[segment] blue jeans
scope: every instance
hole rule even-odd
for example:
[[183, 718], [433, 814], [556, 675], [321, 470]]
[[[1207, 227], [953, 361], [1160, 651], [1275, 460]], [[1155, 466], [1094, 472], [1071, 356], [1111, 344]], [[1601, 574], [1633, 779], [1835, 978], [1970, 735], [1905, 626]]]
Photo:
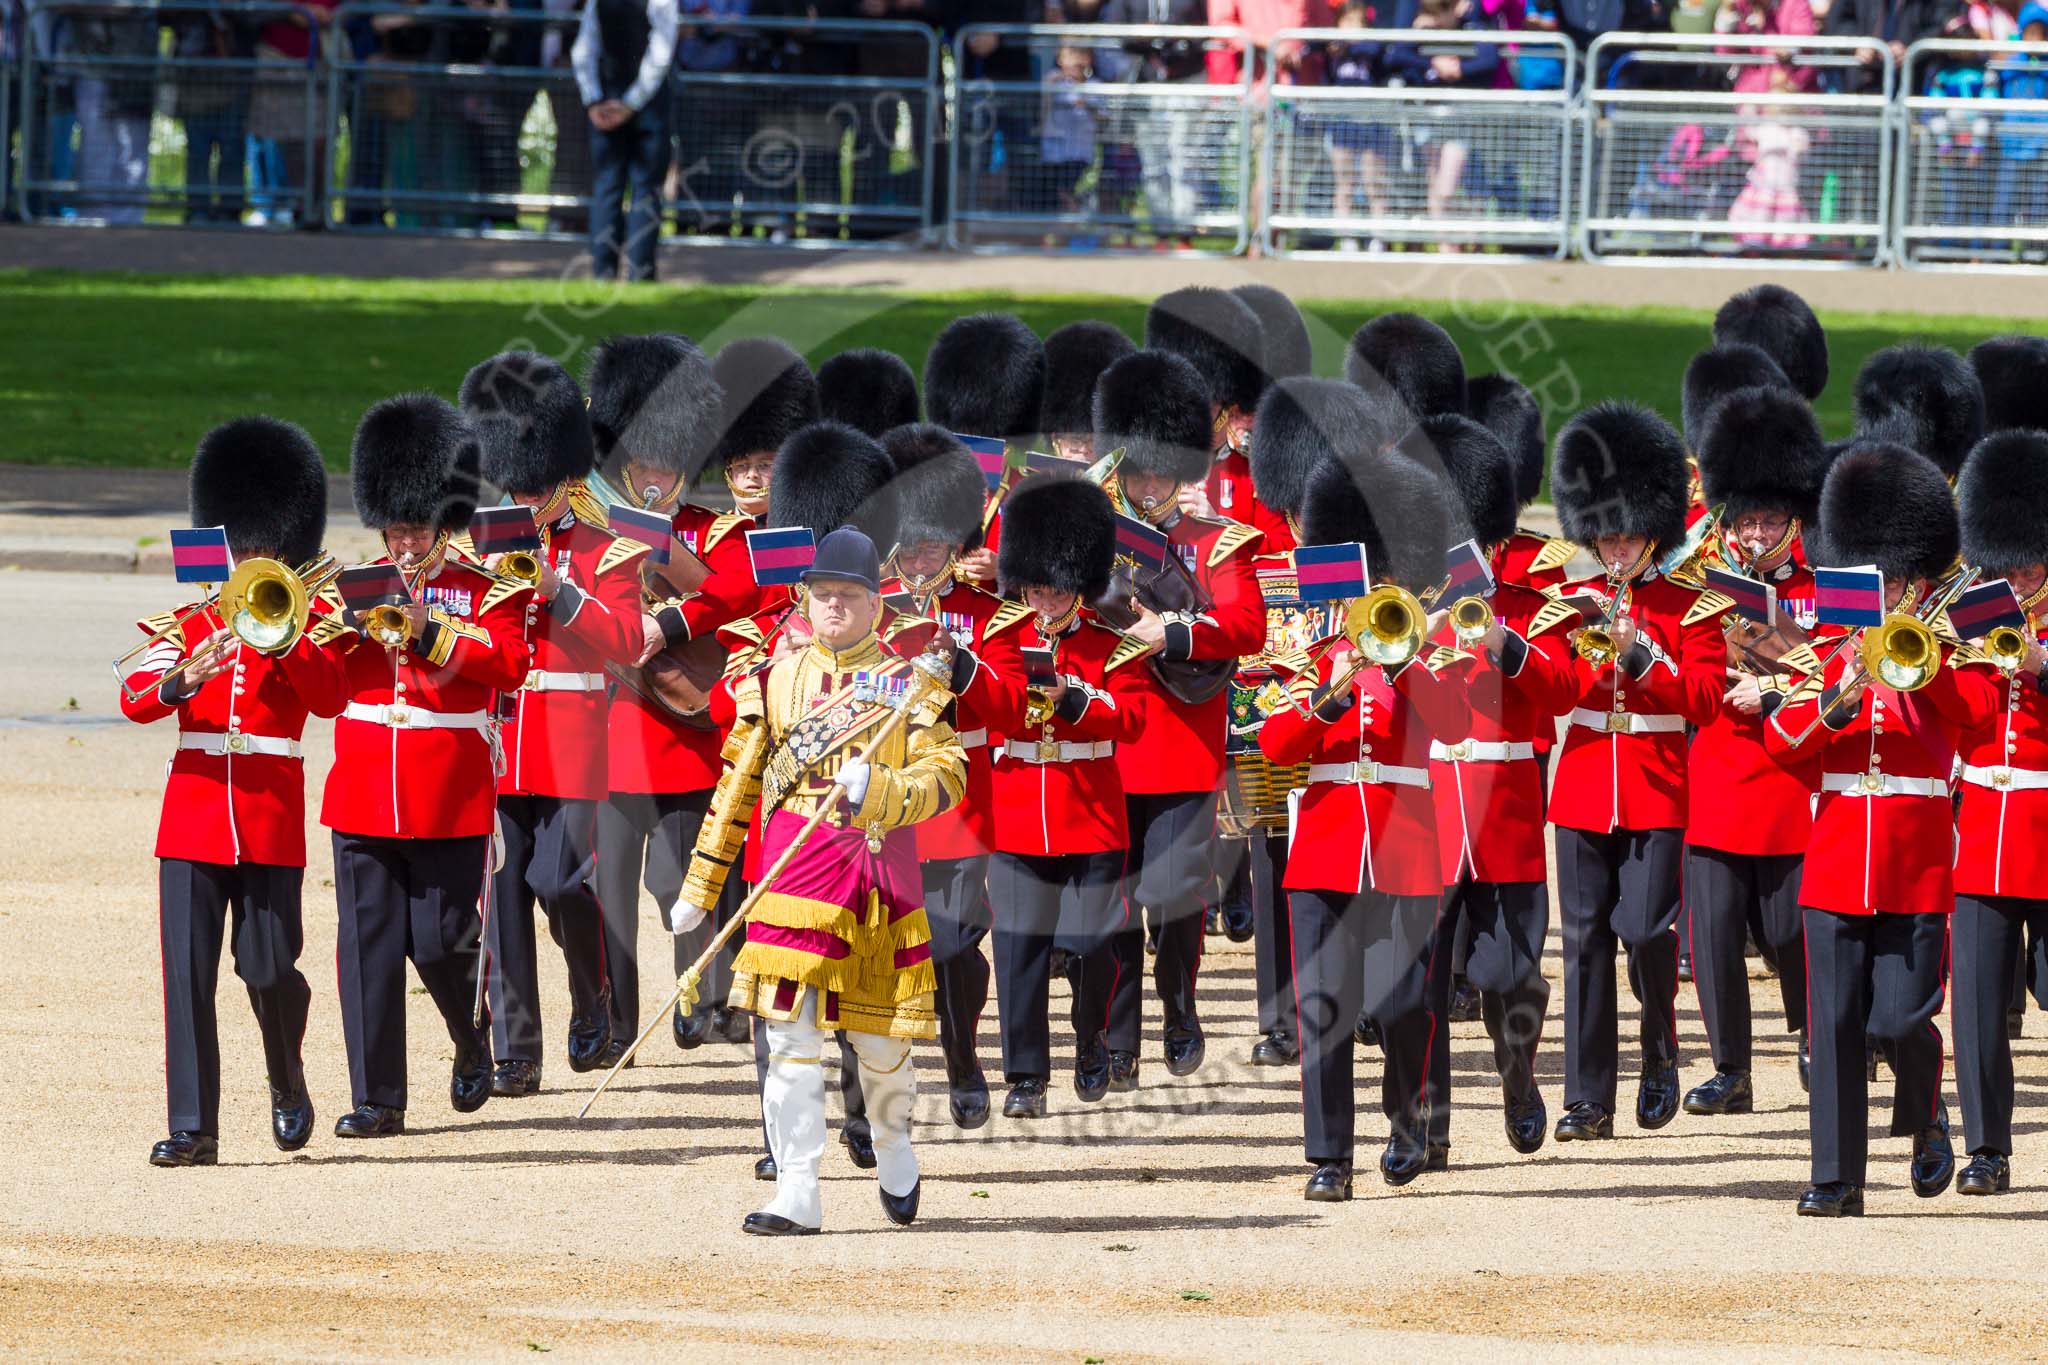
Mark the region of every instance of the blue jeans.
[[[660, 187], [671, 155], [664, 101], [657, 98], [627, 123], [609, 132], [590, 126], [594, 173], [590, 222], [590, 250], [594, 277], [603, 280], [616, 279], [622, 246], [632, 280], [650, 280], [656, 277], [656, 253], [662, 218]], [[623, 242], [620, 237], [622, 203], [630, 187], [631, 209]]]

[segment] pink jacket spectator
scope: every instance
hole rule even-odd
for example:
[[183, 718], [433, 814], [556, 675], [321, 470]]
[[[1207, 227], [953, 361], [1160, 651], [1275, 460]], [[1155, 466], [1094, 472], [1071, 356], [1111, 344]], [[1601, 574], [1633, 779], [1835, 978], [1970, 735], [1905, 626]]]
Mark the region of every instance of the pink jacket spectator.
[[[1274, 35], [1283, 29], [1333, 26], [1334, 13], [1330, 0], [1208, 0], [1207, 19], [1209, 25], [1239, 27], [1247, 30], [1254, 45], [1269, 52], [1270, 59], [1261, 73], [1261, 84], [1276, 70], [1283, 84], [1323, 84], [1323, 57], [1319, 48], [1304, 49], [1298, 44], [1290, 44], [1282, 51], [1270, 52]], [[1212, 50], [1205, 56], [1210, 83], [1231, 84], [1241, 79], [1239, 55], [1227, 50]]]
[[[1725, 0], [1715, 17], [1715, 31], [1719, 34], [1738, 37], [1765, 36], [1812, 36], [1818, 32], [1818, 24], [1809, 0]], [[1745, 64], [1738, 69], [1732, 89], [1738, 93], [1769, 92], [1772, 87], [1772, 65], [1768, 63]], [[1791, 71], [1794, 87], [1800, 91], [1810, 90], [1815, 83], [1816, 69], [1808, 67], [1794, 67]]]

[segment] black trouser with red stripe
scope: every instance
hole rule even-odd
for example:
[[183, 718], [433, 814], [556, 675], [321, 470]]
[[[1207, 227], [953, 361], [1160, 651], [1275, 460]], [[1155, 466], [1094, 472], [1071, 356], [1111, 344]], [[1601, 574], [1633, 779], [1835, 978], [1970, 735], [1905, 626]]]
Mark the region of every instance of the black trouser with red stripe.
[[1112, 1051], [1138, 1052], [1142, 1033], [1142, 989], [1144, 950], [1144, 909], [1158, 930], [1159, 945], [1154, 964], [1154, 982], [1161, 1001], [1165, 1027], [1170, 1032], [1197, 1028], [1196, 979], [1202, 954], [1204, 916], [1214, 889], [1217, 791], [1130, 795], [1126, 797], [1130, 844], [1123, 872], [1124, 893], [1131, 911], [1114, 947], [1117, 970], [1109, 1007], [1108, 1046]]
[[993, 947], [1005, 1078], [1011, 1084], [1029, 1078], [1048, 1079], [1051, 1072], [1049, 1011], [1050, 958], [1055, 945], [1067, 953], [1072, 994], [1070, 1019], [1080, 1045], [1106, 1028], [1111, 986], [1117, 969], [1111, 948], [1124, 914], [1117, 896], [1124, 858], [1120, 851], [1055, 855], [993, 854], [988, 865], [988, 889], [994, 913]]
[[551, 936], [562, 951], [567, 966], [572, 1019], [607, 1023], [601, 906], [594, 889], [594, 835], [597, 801], [544, 796], [500, 795], [498, 809], [505, 846], [505, 865], [494, 877], [488, 940], [492, 965], [490, 992], [495, 1060], [543, 1060], [534, 908], [536, 897], [545, 913]]
[[1432, 1027], [1427, 1005], [1430, 950], [1440, 897], [1296, 890], [1289, 893], [1295, 991], [1299, 1010], [1305, 1157], [1312, 1163], [1352, 1160], [1355, 1143], [1354, 1065], [1355, 1027], [1362, 1011], [1378, 1022], [1383, 1042], [1382, 1109], [1393, 1128], [1419, 1144], [1424, 1140], [1426, 1075]]
[[1254, 918], [1254, 958], [1259, 1030], [1264, 1034], [1282, 1032], [1293, 1036], [1298, 1033], [1293, 985], [1291, 936], [1286, 893], [1281, 885], [1289, 852], [1289, 841], [1284, 831], [1272, 834], [1254, 832], [1246, 841], [1246, 861]]
[[[2010, 1002], [2005, 984], [2018, 972], [2024, 982], [2030, 975], [2035, 992], [2048, 995], [2048, 899], [1958, 895], [1952, 923], [1955, 1040], [1958, 1084], [1969, 1151], [2011, 1155], [2015, 1081], [2006, 1017]], [[2031, 940], [2031, 973], [2023, 970], [2028, 958], [2027, 939]]]
[[[596, 813], [596, 885], [601, 907], [606, 975], [610, 993], [610, 1018], [613, 1038], [636, 1038], [641, 1027], [637, 951], [641, 885], [665, 912], [679, 902], [688, 860], [713, 792], [708, 789], [679, 793], [612, 793]], [[742, 890], [739, 877], [729, 877], [715, 913], [690, 932], [673, 938], [673, 962], [678, 976], [698, 957], [710, 939], [737, 908]], [[694, 1013], [701, 1017], [727, 1001], [732, 979], [731, 965], [739, 943], [737, 936], [710, 963], [702, 979]]]
[[[1813, 1183], [1865, 1184], [1868, 1142], [1866, 1038], [1876, 1039], [1896, 1077], [1891, 1134], [1905, 1137], [1933, 1124], [1941, 1111], [1942, 1036], [1932, 1021], [1942, 1005], [1949, 917], [1939, 914], [1844, 915], [1806, 907], [1804, 919], [1808, 964], [1811, 1073], [1809, 1113]], [[2003, 999], [2006, 978], [2000, 977], [1992, 995]]]
[[1689, 911], [1694, 980], [1716, 1070], [1748, 1073], [1752, 1067], [1753, 1022], [1745, 949], [1745, 938], [1752, 935], [1776, 971], [1787, 1031], [1796, 1034], [1806, 1030], [1806, 959], [1799, 895], [1804, 854], [1752, 855], [1686, 845], [1684, 868], [1684, 897]]
[[1548, 888], [1544, 882], [1497, 883], [1475, 882], [1467, 878], [1445, 891], [1431, 956], [1429, 1005], [1433, 1028], [1428, 1067], [1429, 1141], [1432, 1146], [1449, 1145], [1451, 1045], [1449, 1014], [1453, 976], [1453, 940], [1470, 943], [1464, 966], [1471, 984], [1481, 992], [1483, 1015], [1507, 1104], [1536, 1098], [1534, 1063], [1551, 993], [1541, 971], [1541, 957], [1549, 920]]
[[988, 1002], [991, 971], [981, 946], [993, 923], [988, 894], [989, 857], [985, 856], [929, 861], [922, 864], [923, 892], [937, 986], [936, 999], [940, 1043], [950, 1086], [960, 1086], [982, 1075], [975, 1042], [979, 1019]]
[[245, 985], [259, 1028], [270, 1085], [281, 1093], [295, 1096], [303, 1087], [301, 1053], [311, 989], [296, 965], [303, 943], [301, 895], [304, 868], [250, 863], [222, 864], [167, 858], [160, 860], [159, 880], [169, 1132], [198, 1132], [217, 1138], [220, 1076], [216, 991], [223, 938], [231, 945], [235, 972]]
[[1598, 833], [1559, 826], [1555, 828], [1555, 862], [1559, 893], [1565, 980], [1566, 1106], [1588, 1101], [1613, 1113], [1617, 1091], [1619, 1007], [1614, 965], [1617, 949], [1626, 948], [1630, 988], [1642, 1009], [1638, 1039], [1645, 1068], [1677, 1063], [1676, 1008], [1678, 940], [1672, 931], [1678, 914], [1682, 834], [1680, 829], [1626, 830]]

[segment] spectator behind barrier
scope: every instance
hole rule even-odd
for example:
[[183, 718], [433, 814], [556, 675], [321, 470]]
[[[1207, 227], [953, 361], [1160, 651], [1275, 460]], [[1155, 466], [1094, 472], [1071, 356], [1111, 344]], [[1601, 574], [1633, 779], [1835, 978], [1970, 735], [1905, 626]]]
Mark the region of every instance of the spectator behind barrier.
[[[1172, 232], [1188, 245], [1186, 228], [1205, 206], [1217, 202], [1218, 190], [1203, 161], [1213, 150], [1200, 144], [1194, 112], [1186, 106], [1147, 104], [1133, 116], [1138, 158], [1148, 212], [1156, 231]], [[1121, 82], [1192, 85], [1208, 81], [1203, 40], [1198, 38], [1129, 39], [1106, 54], [1122, 60], [1112, 68], [1099, 53], [1097, 64], [1100, 77]], [[1098, 17], [1103, 24], [1196, 27], [1208, 23], [1206, 0], [1105, 0]]]
[[[189, 225], [216, 224], [239, 225], [243, 211], [248, 112], [253, 89], [245, 66], [255, 55], [256, 26], [245, 16], [224, 7], [210, 6], [198, 11], [171, 11], [167, 17], [172, 30], [173, 54], [181, 64], [171, 91], [171, 113], [183, 123], [186, 141], [184, 221]], [[222, 63], [206, 67], [182, 65], [191, 62]]]
[[[1388, 74], [1417, 89], [1492, 89], [1505, 84], [1508, 78], [1497, 44], [1481, 43], [1464, 52], [1433, 51], [1415, 43], [1388, 44], [1384, 59]], [[1470, 124], [1458, 111], [1449, 108], [1429, 124], [1424, 152], [1429, 164], [1425, 211], [1430, 219], [1448, 218], [1471, 157]], [[1500, 0], [1490, 14], [1484, 0], [1402, 0], [1394, 22], [1396, 28], [1490, 31], [1500, 29], [1511, 17]], [[1450, 253], [1463, 249], [1458, 243], [1442, 242], [1439, 249]]]
[[[1809, 0], [1723, 0], [1714, 20], [1715, 33], [1742, 38], [1769, 36], [1812, 36], [1819, 30]], [[1815, 82], [1816, 68], [1797, 64], [1797, 53], [1787, 52], [1778, 54], [1775, 61], [1750, 61], [1738, 67], [1732, 88], [1739, 94], [1778, 90], [1811, 91]]]
[[[2048, 150], [2048, 114], [2014, 112], [2001, 115], [1997, 137], [1999, 157], [1991, 219], [1994, 224], [2040, 226], [2048, 217], [2048, 180], [2041, 167], [2044, 150]], [[1996, 57], [1992, 64], [2000, 100], [2048, 101], [2048, 59], [2029, 54], [2016, 53]], [[2018, 14], [2019, 42], [2048, 42], [2048, 6], [2029, 2]]]
[[[656, 278], [656, 252], [662, 219], [660, 191], [670, 158], [665, 88], [678, 30], [677, 0], [587, 0], [571, 56], [580, 93], [586, 107], [594, 170], [590, 222], [590, 251], [595, 279], [615, 280], [623, 253], [631, 280]], [[631, 214], [621, 241], [622, 202], [630, 188]]]
[[[1822, 27], [1825, 36], [1879, 38], [1891, 51], [1895, 60], [1902, 63], [1906, 49], [1922, 39], [1938, 36], [1952, 25], [1967, 22], [1961, 0], [1832, 0]], [[1884, 88], [1880, 61], [1874, 50], [1861, 53], [1862, 69], [1848, 80], [1848, 93], [1878, 92]]]

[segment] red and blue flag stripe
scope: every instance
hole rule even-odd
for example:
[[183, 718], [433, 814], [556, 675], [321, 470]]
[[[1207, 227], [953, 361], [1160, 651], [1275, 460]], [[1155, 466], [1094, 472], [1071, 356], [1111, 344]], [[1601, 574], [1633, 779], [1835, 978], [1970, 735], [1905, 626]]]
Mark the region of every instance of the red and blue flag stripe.
[[1881, 572], [1874, 565], [1846, 568], [1815, 568], [1815, 621], [1819, 624], [1858, 628], [1880, 625], [1885, 617], [1885, 589]]
[[1327, 601], [1361, 596], [1365, 593], [1368, 576], [1364, 544], [1355, 542], [1329, 545], [1298, 546], [1294, 552], [1299, 600], [1304, 602]]
[[615, 505], [607, 509], [608, 526], [614, 533], [647, 546], [649, 550], [648, 561], [655, 564], [669, 563], [673, 528], [672, 520], [662, 513], [641, 509]]
[[1946, 610], [1950, 626], [1961, 639], [1977, 639], [2002, 626], [2009, 626], [2031, 635], [2030, 624], [2016, 592], [2009, 581], [2002, 579], [1975, 585], [1963, 592]]
[[529, 507], [518, 505], [479, 509], [474, 515], [469, 528], [473, 547], [479, 556], [489, 556], [520, 550], [538, 550], [542, 543], [538, 526]]
[[1704, 568], [1705, 585], [1711, 590], [1723, 594], [1731, 599], [1738, 614], [1750, 620], [1768, 625], [1774, 620], [1776, 605], [1775, 588], [1758, 580], [1717, 566], [1709, 565]]
[[812, 531], [806, 527], [750, 530], [746, 532], [747, 545], [757, 585], [765, 586], [797, 584], [815, 560], [816, 546]]
[[207, 528], [173, 528], [169, 534], [175, 581], [182, 583], [223, 583], [231, 576], [232, 564], [225, 528], [218, 526]]

